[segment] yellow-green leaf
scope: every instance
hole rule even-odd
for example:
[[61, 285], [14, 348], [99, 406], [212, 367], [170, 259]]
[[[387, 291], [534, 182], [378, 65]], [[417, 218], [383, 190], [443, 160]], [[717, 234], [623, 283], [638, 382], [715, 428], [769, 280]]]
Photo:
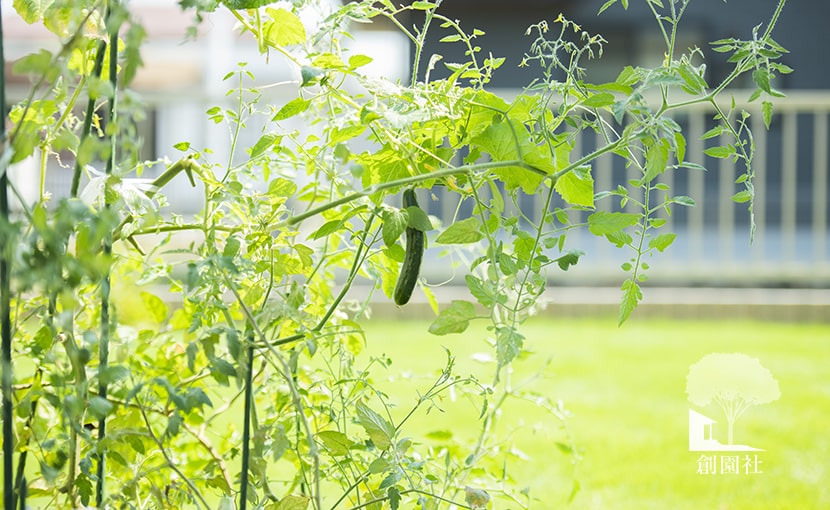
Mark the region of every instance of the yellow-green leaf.
[[577, 168], [570, 172], [561, 176], [555, 183], [554, 188], [567, 203], [574, 205], [579, 205], [593, 207], [594, 203], [594, 181], [589, 166], [586, 166]]
[[263, 24], [262, 34], [265, 42], [272, 47], [278, 47], [295, 44], [300, 44], [306, 41], [306, 31], [300, 19], [294, 14], [284, 9], [266, 8], [266, 15], [269, 19]]
[[389, 448], [392, 444], [392, 440], [395, 434], [395, 429], [388, 421], [363, 403], [359, 402], [356, 405], [356, 412], [359, 423], [364, 429], [376, 447], [382, 450]]

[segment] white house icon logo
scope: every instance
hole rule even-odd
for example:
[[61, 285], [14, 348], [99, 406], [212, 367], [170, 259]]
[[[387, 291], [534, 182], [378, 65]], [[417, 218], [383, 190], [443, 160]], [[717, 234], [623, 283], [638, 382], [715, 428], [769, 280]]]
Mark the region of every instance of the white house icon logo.
[[764, 451], [761, 449], [745, 445], [727, 444], [723, 444], [713, 438], [713, 426], [717, 422], [700, 413], [689, 408], [689, 451]]
[[[734, 442], [734, 425], [747, 409], [757, 405], [771, 402], [781, 397], [778, 382], [766, 368], [762, 366], [758, 359], [739, 353], [713, 353], [705, 356], [690, 367], [687, 379], [687, 388], [688, 400], [696, 406], [704, 407], [714, 403], [723, 411], [725, 422], [719, 422], [693, 409], [689, 409], [689, 451], [764, 451], [761, 449]], [[726, 442], [724, 443], [715, 438], [715, 430], [721, 438], [726, 431]]]

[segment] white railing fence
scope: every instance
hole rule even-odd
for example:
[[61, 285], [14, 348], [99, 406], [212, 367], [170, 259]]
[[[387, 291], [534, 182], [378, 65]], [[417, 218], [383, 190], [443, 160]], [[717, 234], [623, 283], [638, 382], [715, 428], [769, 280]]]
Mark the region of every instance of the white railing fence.
[[[663, 174], [660, 179], [671, 187], [674, 195], [688, 195], [695, 199], [697, 206], [692, 208], [676, 207], [662, 229], [678, 233], [675, 243], [665, 252], [648, 261], [652, 283], [678, 285], [763, 285], [825, 287], [830, 285], [830, 239], [828, 235], [828, 117], [830, 113], [830, 91], [794, 91], [775, 101], [775, 113], [769, 131], [764, 126], [760, 102], [737, 104], [738, 110], [744, 109], [751, 114], [749, 121], [756, 143], [754, 188], [756, 193], [754, 206], [756, 229], [754, 241], [750, 245], [750, 226], [747, 205], [734, 203], [730, 196], [744, 188], [734, 181], [744, 171], [729, 160], [714, 159], [704, 154], [704, 148], [729, 142], [728, 138], [703, 141], [700, 137], [714, 125], [714, 110], [703, 105], [674, 118], [684, 129], [688, 144], [686, 160], [706, 166], [707, 171], [681, 169]], [[617, 282], [624, 276], [619, 266], [630, 258], [631, 253], [616, 247], [582, 229], [569, 233], [567, 246], [587, 252], [580, 263], [565, 274], [552, 274], [553, 280], [565, 284], [600, 284]], [[628, 181], [621, 158], [608, 154], [594, 161], [593, 172], [597, 190], [606, 190]], [[441, 189], [435, 189], [440, 203], [429, 211], [448, 221], [456, 209], [459, 199]], [[518, 206], [528, 213], [542, 210], [542, 196], [523, 196], [518, 199]], [[593, 133], [584, 133], [577, 140], [576, 153], [591, 151], [597, 144]], [[572, 223], [584, 222], [589, 212], [573, 212], [569, 218]], [[735, 98], [748, 97], [751, 91], [734, 91]], [[596, 204], [599, 209], [608, 209], [612, 203], [606, 201]], [[437, 264], [435, 278], [447, 276]]]
[[[675, 195], [689, 195], [698, 202], [695, 208], [676, 207], [663, 229], [679, 234], [673, 246], [649, 262], [651, 283], [671, 285], [757, 285], [830, 287], [830, 237], [828, 233], [828, 145], [830, 141], [830, 91], [791, 91], [786, 98], [776, 100], [775, 113], [769, 132], [764, 127], [759, 103], [737, 104], [752, 114], [749, 120], [756, 142], [755, 168], [755, 220], [757, 227], [754, 243], [750, 244], [747, 204], [736, 204], [729, 198], [743, 187], [733, 182], [743, 170], [728, 160], [714, 159], [703, 154], [706, 147], [720, 143], [716, 140], [700, 141], [701, 135], [714, 125], [713, 112], [704, 107], [688, 111], [674, 119], [684, 128], [688, 143], [686, 160], [706, 166], [707, 172], [681, 169], [659, 177], [674, 190]], [[566, 273], [550, 275], [556, 283], [573, 285], [618, 283], [623, 276], [620, 265], [632, 255], [609, 244], [605, 239], [594, 237], [584, 228], [569, 233], [567, 247], [586, 251], [582, 261]], [[202, 113], [212, 102], [202, 97], [187, 103], [159, 103], [152, 130], [156, 147], [169, 148], [185, 136], [207, 144], [221, 155], [223, 138], [212, 136]], [[592, 169], [598, 191], [628, 182], [622, 159], [608, 154], [595, 161]], [[201, 205], [200, 193], [193, 193], [184, 177], [166, 192], [174, 211], [184, 214], [195, 212]], [[431, 213], [448, 222], [456, 209], [458, 197], [436, 187], [437, 202], [423, 201]], [[45, 186], [57, 197], [68, 192], [70, 171], [65, 168], [50, 168]], [[33, 167], [15, 169], [16, 183], [36, 195], [39, 174]], [[425, 264], [425, 276], [432, 281], [448, 278], [451, 271], [446, 263]], [[526, 213], [539, 215], [542, 196], [521, 196], [517, 203]], [[577, 141], [577, 153], [589, 152], [597, 143], [594, 133], [584, 133]], [[584, 222], [588, 212], [572, 212], [571, 222]], [[746, 91], [734, 91], [735, 98], [750, 96]], [[597, 203], [598, 208], [610, 208], [608, 200]], [[251, 133], [251, 145], [259, 133]], [[169, 125], [178, 126], [173, 133]]]

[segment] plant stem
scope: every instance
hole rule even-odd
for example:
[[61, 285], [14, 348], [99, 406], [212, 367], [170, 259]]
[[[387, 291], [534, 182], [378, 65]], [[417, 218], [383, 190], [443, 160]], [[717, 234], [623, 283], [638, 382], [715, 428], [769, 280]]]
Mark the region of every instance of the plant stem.
[[247, 363], [245, 379], [244, 414], [242, 456], [242, 463], [240, 481], [240, 497], [239, 506], [240, 510], [246, 510], [247, 506], [247, 498], [249, 478], [250, 442], [251, 419], [253, 404], [253, 391], [252, 387], [253, 375], [253, 363], [254, 355], [253, 334], [248, 335]]
[[[110, 304], [111, 278], [109, 271], [103, 277], [101, 288], [101, 336], [99, 342], [99, 375], [98, 379], [99, 387], [98, 396], [103, 399], [107, 399], [108, 385], [106, 374], [108, 366], [110, 330]], [[113, 90], [113, 94], [109, 101], [109, 122], [115, 129], [111, 129], [110, 146], [110, 152], [105, 171], [107, 176], [112, 174], [117, 154], [117, 107], [118, 91], [117, 87], [118, 59], [118, 26], [113, 26], [109, 35], [109, 80]], [[99, 445], [97, 471], [96, 496], [96, 503], [99, 508], [103, 508], [105, 489], [106, 467], [106, 449], [100, 449], [100, 444], [106, 436], [106, 416], [102, 416], [99, 420], [98, 427], [98, 437]], [[112, 254], [112, 234], [110, 231], [103, 239], [103, 253], [108, 259]], [[113, 5], [117, 6], [117, 0], [112, 5], [108, 5], [105, 15], [105, 22], [109, 22]], [[105, 208], [110, 209], [110, 203], [105, 197]]]
[[510, 161], [499, 161], [473, 164], [447, 168], [426, 174], [418, 175], [375, 185], [360, 191], [355, 192], [303, 213], [292, 216], [274, 225], [273, 229], [278, 229], [296, 224], [306, 219], [338, 206], [375, 193], [385, 190], [449, 176], [465, 174], [476, 171], [513, 166], [517, 166], [541, 175], [545, 177], [550, 177], [547, 173], [520, 160], [512, 160]]
[[[88, 137], [91, 131], [92, 120], [95, 114], [95, 100], [89, 96], [85, 115], [83, 121], [79, 144], [79, 148]], [[92, 76], [97, 79], [101, 77], [105, 52], [107, 47], [107, 43], [106, 39], [102, 39], [99, 43], [92, 71]], [[76, 197], [78, 193], [82, 168], [80, 163], [76, 158], [70, 191], [70, 197]]]
[[[2, 395], [3, 447], [3, 486], [4, 490], [3, 503], [5, 510], [14, 510], [13, 465], [14, 439], [13, 426], [11, 343], [11, 292], [10, 283], [11, 243], [7, 243], [2, 249], [0, 256], [0, 337], [0, 353], [2, 353]], [[2, 26], [2, 8], [0, 8], [0, 141], [6, 144], [6, 128], [5, 65]], [[8, 181], [6, 164], [1, 162], [0, 171], [0, 226], [5, 227], [9, 224]]]
[[417, 77], [421, 58], [427, 33], [436, 9], [440, 6], [441, 0], [436, 0], [435, 7], [425, 11], [425, 19], [423, 27], [418, 33], [418, 37], [415, 43], [415, 54], [413, 59], [413, 63], [411, 81], [411, 86], [414, 87], [417, 82]]

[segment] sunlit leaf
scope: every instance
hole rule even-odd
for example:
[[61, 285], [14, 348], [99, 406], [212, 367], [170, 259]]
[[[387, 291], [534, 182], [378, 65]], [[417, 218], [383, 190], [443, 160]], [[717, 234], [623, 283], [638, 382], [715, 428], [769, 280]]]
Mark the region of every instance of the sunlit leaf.
[[452, 333], [460, 333], [466, 330], [469, 325], [470, 320], [476, 317], [475, 305], [469, 301], [457, 300], [453, 300], [450, 305], [440, 312], [439, 316], [435, 320], [429, 327], [429, 332], [435, 335], [441, 336]]
[[639, 219], [639, 215], [631, 213], [610, 212], [602, 211], [598, 211], [588, 216], [589, 231], [595, 235], [604, 235], [621, 231], [638, 223]]
[[635, 281], [628, 279], [623, 282], [622, 287], [623, 295], [621, 301], [619, 312], [618, 324], [622, 325], [627, 319], [635, 308], [636, 308], [643, 296], [640, 287]]
[[471, 217], [466, 219], [458, 221], [452, 224], [436, 238], [435, 242], [439, 244], [469, 244], [477, 242], [485, 237], [481, 230], [481, 223], [478, 217]]
[[280, 47], [288, 45], [304, 43], [306, 39], [306, 34], [304, 26], [298, 17], [294, 14], [284, 9], [278, 8], [267, 8], [265, 13], [268, 19], [263, 24], [262, 35], [266, 43], [273, 47]]
[[395, 435], [395, 429], [388, 421], [370, 408], [361, 402], [356, 403], [356, 414], [359, 422], [369, 436], [376, 447], [382, 450], [389, 448]]

